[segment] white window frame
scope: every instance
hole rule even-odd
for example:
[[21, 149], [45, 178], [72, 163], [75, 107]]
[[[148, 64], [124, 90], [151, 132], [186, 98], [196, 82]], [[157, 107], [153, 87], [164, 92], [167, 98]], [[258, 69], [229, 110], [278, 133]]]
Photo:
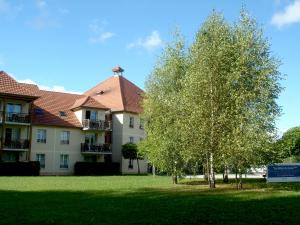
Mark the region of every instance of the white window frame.
[[45, 129], [37, 129], [36, 139], [37, 143], [44, 143], [44, 145], [47, 141], [47, 130]]
[[69, 155], [67, 154], [60, 154], [60, 169], [68, 169], [69, 167]]
[[134, 117], [130, 116], [129, 119], [129, 128], [134, 128]]
[[134, 143], [134, 137], [130, 136], [129, 139], [129, 143]]
[[40, 168], [44, 169], [45, 167], [45, 154], [43, 153], [37, 153], [36, 156], [36, 160], [40, 162]]
[[143, 130], [144, 128], [144, 121], [141, 117], [140, 119], [140, 123], [139, 128]]
[[60, 143], [63, 144], [70, 144], [70, 131], [62, 131], [60, 135]]

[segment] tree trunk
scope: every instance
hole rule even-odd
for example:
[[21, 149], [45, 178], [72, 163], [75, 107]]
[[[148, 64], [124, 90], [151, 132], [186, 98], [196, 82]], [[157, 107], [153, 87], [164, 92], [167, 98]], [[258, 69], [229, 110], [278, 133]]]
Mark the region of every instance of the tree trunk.
[[175, 174], [172, 175], [173, 184], [178, 184], [178, 176]]
[[225, 166], [223, 176], [223, 181], [224, 183], [228, 183], [229, 181], [228, 175], [228, 171], [227, 166]]
[[138, 174], [140, 174], [140, 170], [139, 159], [137, 157], [137, 162], [138, 170]]
[[238, 179], [237, 175], [238, 175], [237, 169], [236, 167], [235, 173], [235, 177], [236, 189], [238, 189]]
[[155, 168], [154, 163], [152, 167], [152, 173], [154, 177], [155, 175]]
[[239, 179], [238, 188], [239, 190], [243, 189], [242, 177], [242, 173], [243, 172], [239, 171]]
[[213, 164], [213, 153], [210, 153], [210, 165], [209, 180], [209, 187], [211, 188], [215, 188], [215, 178]]

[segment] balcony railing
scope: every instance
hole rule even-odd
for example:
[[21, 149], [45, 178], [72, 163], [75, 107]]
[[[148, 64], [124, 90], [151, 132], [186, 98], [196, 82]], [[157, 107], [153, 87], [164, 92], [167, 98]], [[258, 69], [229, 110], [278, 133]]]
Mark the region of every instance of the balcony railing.
[[101, 131], [111, 130], [111, 121], [102, 120], [96, 121], [88, 119], [84, 119], [83, 122], [83, 129], [86, 130], [103, 130]]
[[84, 153], [112, 153], [111, 146], [110, 144], [99, 144], [93, 145], [85, 143], [81, 143], [81, 152]]
[[[6, 113], [5, 117], [5, 121], [7, 122], [20, 123], [29, 123], [31, 122], [30, 118], [30, 114], [22, 113]], [[2, 116], [2, 114], [0, 117], [0, 121]]]
[[21, 139], [19, 140], [4, 140], [4, 149], [16, 149], [16, 150], [20, 149], [20, 150], [24, 149], [28, 149], [29, 147], [29, 143], [30, 143], [28, 139]]

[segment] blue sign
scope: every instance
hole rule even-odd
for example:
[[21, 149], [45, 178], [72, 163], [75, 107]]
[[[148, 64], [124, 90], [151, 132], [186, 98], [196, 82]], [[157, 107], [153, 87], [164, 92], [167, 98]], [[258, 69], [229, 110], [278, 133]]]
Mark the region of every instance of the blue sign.
[[296, 163], [294, 164], [277, 164], [269, 165], [268, 168], [267, 179], [268, 177], [268, 182], [288, 182], [299, 181], [300, 179], [300, 163]]

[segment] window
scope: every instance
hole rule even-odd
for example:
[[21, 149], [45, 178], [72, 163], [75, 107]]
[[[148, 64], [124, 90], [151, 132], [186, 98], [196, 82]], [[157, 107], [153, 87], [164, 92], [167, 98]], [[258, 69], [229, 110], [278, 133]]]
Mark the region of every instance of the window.
[[69, 168], [68, 163], [69, 165], [69, 155], [65, 154], [61, 154], [60, 157], [60, 168], [64, 168], [65, 169]]
[[41, 168], [45, 168], [45, 154], [36, 154], [36, 160], [40, 162], [40, 166]]
[[129, 141], [130, 143], [134, 143], [134, 137], [129, 137]]
[[95, 121], [97, 121], [97, 116], [98, 118], [97, 113], [97, 111], [91, 111], [90, 118], [90, 120]]
[[7, 113], [21, 113], [22, 109], [21, 104], [17, 104], [9, 103], [7, 105], [7, 110], [6, 108]]
[[141, 117], [140, 120], [140, 124], [139, 128], [142, 129], [144, 129], [144, 121]]
[[37, 108], [34, 109], [34, 114], [37, 115], [43, 115], [44, 114], [43, 109]]
[[85, 119], [90, 119], [92, 121], [97, 121], [98, 116], [98, 112], [96, 111], [91, 110], [87, 110], [85, 116], [86, 114]]
[[37, 142], [40, 143], [46, 143], [46, 130], [44, 129], [38, 129], [37, 132]]
[[59, 115], [62, 117], [66, 117], [67, 116], [66, 112], [63, 111], [59, 111]]
[[69, 144], [70, 140], [70, 131], [62, 131], [61, 134], [61, 142], [60, 140], [61, 144]]
[[134, 117], [130, 117], [129, 126], [130, 128], [134, 128]]

